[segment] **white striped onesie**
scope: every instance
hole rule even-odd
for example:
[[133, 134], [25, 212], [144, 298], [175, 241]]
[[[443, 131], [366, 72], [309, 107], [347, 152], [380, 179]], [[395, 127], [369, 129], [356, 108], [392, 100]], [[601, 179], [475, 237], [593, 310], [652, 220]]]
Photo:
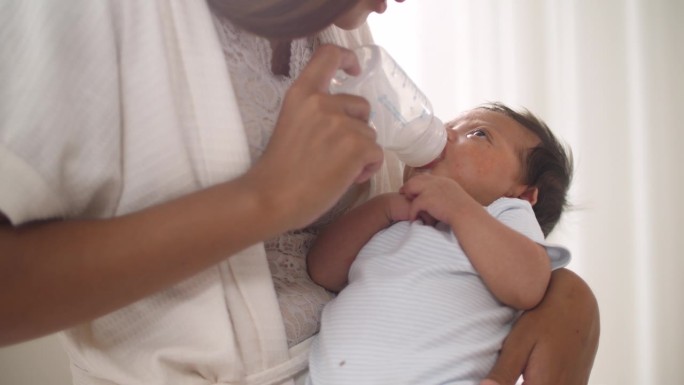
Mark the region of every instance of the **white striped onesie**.
[[[465, 255], [449, 226], [441, 223], [434, 227], [403, 221], [379, 232], [360, 251], [350, 270], [348, 287], [324, 307], [320, 334], [314, 340], [310, 356], [310, 376], [306, 383], [320, 385], [354, 384], [441, 384], [476, 385], [490, 370], [518, 312], [498, 302], [485, 285]], [[529, 202], [502, 197], [486, 208], [491, 215], [546, 247], [553, 269], [565, 266], [571, 257], [566, 249], [546, 244]]]

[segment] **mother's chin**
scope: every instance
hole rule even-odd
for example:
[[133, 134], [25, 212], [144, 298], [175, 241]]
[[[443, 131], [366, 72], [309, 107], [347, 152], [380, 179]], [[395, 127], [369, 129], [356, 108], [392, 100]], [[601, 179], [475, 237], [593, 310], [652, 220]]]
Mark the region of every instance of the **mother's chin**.
[[380, 14], [384, 13], [387, 8], [387, 0], [359, 0], [357, 4], [339, 17], [334, 21], [334, 25], [345, 30], [351, 30], [359, 27], [366, 21], [369, 15], [373, 12]]

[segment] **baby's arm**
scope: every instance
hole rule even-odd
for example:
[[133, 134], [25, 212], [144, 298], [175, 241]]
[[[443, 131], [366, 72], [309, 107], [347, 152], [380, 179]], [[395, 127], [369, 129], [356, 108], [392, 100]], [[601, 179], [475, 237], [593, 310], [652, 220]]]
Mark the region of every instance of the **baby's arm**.
[[353, 209], [326, 227], [320, 234], [307, 255], [307, 269], [313, 281], [329, 290], [337, 292], [346, 286], [349, 269], [356, 256], [363, 246], [379, 231], [396, 221], [408, 219], [408, 201], [401, 195], [394, 193], [380, 195]]
[[411, 220], [423, 212], [440, 221], [449, 224], [470, 261], [492, 293], [502, 302], [514, 308], [523, 310], [535, 307], [544, 296], [550, 279], [551, 269], [549, 259], [544, 248], [526, 236], [512, 229], [489, 214], [483, 206], [466, 193], [458, 183], [450, 179], [428, 175], [420, 175], [408, 181], [402, 188], [402, 192], [412, 200], [410, 214]]

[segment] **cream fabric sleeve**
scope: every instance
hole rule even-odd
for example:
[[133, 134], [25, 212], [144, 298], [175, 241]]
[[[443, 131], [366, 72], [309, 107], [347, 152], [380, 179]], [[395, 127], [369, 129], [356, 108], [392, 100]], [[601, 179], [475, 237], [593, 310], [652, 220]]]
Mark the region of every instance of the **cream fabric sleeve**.
[[[244, 130], [209, 9], [204, 1], [166, 0], [65, 0], [5, 0], [0, 7], [0, 52], [5, 59], [0, 65], [0, 209], [16, 224], [49, 217], [102, 218], [125, 214], [243, 174], [250, 164]], [[61, 337], [71, 360], [76, 384], [169, 384], [248, 383], [253, 378], [276, 382], [301, 369], [290, 366], [285, 336], [262, 245], [256, 245], [181, 283], [107, 315], [65, 331]], [[268, 368], [288, 366], [276, 373]]]
[[[52, 217], [104, 217], [126, 213], [235, 176], [249, 167], [245, 138], [221, 52], [214, 41], [204, 37], [215, 35], [206, 4], [191, 5], [180, 1], [154, 1], [145, 6], [129, 1], [99, 1], [71, 0], [63, 2], [6, 0], [0, 15], [0, 53], [4, 59], [0, 67], [0, 180], [7, 181], [0, 189], [0, 208], [15, 224]], [[156, 184], [131, 173], [155, 172]]]
[[119, 130], [121, 123], [116, 39], [107, 2], [74, 1], [57, 3], [44, 1], [9, 1], [3, 1], [0, 20], [0, 115], [0, 209], [15, 224], [44, 218], [76, 216], [87, 212], [108, 215], [114, 211], [121, 179], [120, 149], [121, 145]]

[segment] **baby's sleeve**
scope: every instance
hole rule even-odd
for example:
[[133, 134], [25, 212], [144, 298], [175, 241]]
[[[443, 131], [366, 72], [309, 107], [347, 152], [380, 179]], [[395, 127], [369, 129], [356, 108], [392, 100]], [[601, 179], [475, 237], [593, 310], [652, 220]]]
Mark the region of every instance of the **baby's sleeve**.
[[488, 212], [509, 227], [519, 232], [528, 237], [545, 248], [549, 257], [551, 263], [552, 269], [556, 269], [567, 266], [571, 259], [571, 255], [568, 249], [559, 245], [548, 243], [545, 239], [543, 233], [534, 213], [532, 206], [528, 201], [512, 198], [500, 198], [487, 207]]

